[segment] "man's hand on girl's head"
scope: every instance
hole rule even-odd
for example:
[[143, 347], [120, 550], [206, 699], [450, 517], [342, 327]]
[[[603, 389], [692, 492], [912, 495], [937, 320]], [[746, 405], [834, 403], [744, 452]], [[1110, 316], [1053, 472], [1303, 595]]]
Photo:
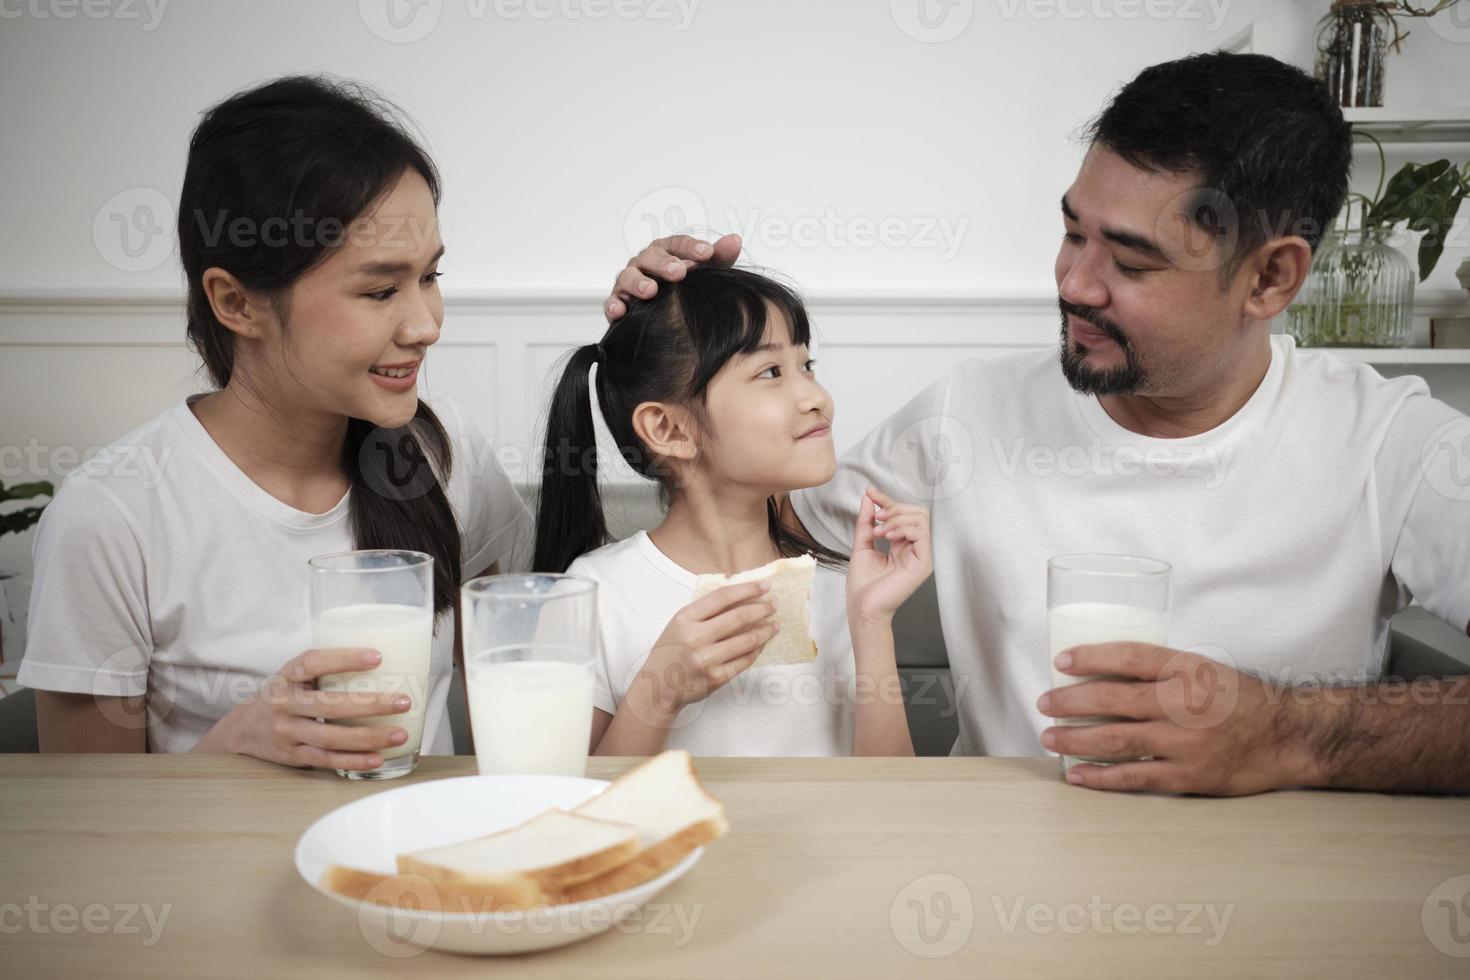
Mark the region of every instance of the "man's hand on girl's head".
[[742, 244], [738, 234], [726, 234], [712, 244], [688, 235], [677, 235], [655, 240], [630, 260], [616, 278], [612, 292], [604, 303], [604, 313], [610, 324], [627, 313], [626, 301], [633, 298], [650, 299], [657, 293], [657, 280], [676, 281], [682, 279], [689, 267], [707, 262], [724, 265], [733, 264], [740, 255]]

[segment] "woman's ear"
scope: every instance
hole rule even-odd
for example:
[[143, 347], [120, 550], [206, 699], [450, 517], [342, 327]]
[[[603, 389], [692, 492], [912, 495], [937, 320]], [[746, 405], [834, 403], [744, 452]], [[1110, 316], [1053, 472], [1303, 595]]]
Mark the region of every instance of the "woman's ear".
[[698, 454], [697, 433], [691, 413], [677, 405], [659, 402], [643, 402], [634, 409], [632, 420], [633, 429], [643, 443], [656, 458], [684, 462], [692, 462]]
[[217, 267], [210, 267], [202, 274], [202, 287], [218, 323], [239, 336], [258, 340], [266, 334], [267, 316], [273, 316], [268, 305], [252, 297], [248, 291], [233, 274]]

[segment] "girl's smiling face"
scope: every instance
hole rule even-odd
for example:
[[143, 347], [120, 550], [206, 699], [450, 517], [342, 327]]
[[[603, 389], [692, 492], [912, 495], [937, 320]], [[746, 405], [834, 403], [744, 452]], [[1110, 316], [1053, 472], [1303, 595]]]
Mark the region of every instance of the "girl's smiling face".
[[735, 484], [749, 487], [764, 495], [823, 484], [835, 474], [836, 460], [831, 432], [833, 405], [830, 395], [816, 379], [808, 347], [791, 343], [791, 328], [778, 308], [768, 304], [767, 328], [760, 347], [749, 353], [737, 353], [714, 377], [706, 391], [698, 466], [717, 478], [715, 485]]
[[439, 261], [443, 253], [432, 192], [420, 174], [409, 170], [374, 207], [351, 224], [332, 253], [292, 285], [278, 320], [272, 319], [252, 353], [251, 379], [269, 378], [277, 392], [273, 401], [291, 409], [322, 412], [363, 419], [384, 426], [399, 426], [413, 417], [417, 407], [417, 380], [428, 348], [438, 340], [443, 320], [443, 302], [437, 281]]

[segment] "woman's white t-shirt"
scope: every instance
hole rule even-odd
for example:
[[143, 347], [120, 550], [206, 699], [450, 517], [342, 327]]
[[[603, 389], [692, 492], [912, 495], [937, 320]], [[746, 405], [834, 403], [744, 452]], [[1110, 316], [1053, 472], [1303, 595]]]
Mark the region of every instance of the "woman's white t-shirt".
[[[314, 556], [353, 549], [349, 516], [350, 491], [326, 514], [300, 512], [270, 495], [235, 466], [189, 409], [194, 396], [120, 439], [67, 478], [41, 518], [34, 543], [35, 570], [26, 651], [17, 680], [30, 688], [113, 696], [148, 695], [148, 718], [123, 723], [147, 724], [150, 752], [186, 752], [234, 706], [252, 696], [282, 665], [312, 646], [307, 561]], [[463, 574], [477, 575], [532, 533], [531, 516], [495, 457], [492, 441], [455, 404], [441, 395], [424, 396], [450, 435], [453, 457], [447, 494], [462, 534]], [[423, 740], [425, 754], [453, 753], [446, 708], [452, 672], [454, 624], [452, 611], [436, 621]]]
[[[706, 699], [686, 706], [678, 717], [666, 745], [701, 756], [827, 756], [852, 754], [855, 660], [846, 618], [844, 574], [819, 564], [810, 595], [808, 611], [812, 636], [818, 649], [817, 661], [807, 664], [778, 665], [746, 670]], [[696, 576], [663, 554], [644, 531], [579, 557], [566, 571], [597, 581], [602, 650], [595, 671], [594, 706], [615, 714], [638, 672], [674, 614], [692, 602]]]

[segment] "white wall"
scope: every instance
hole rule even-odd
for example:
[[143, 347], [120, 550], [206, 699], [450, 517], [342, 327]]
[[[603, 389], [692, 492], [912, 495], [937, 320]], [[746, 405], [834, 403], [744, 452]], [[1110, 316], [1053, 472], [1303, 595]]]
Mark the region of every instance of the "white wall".
[[[923, 0], [941, 19], [923, 28], [916, 0], [336, 0], [0, 0], [0, 350], [0, 449], [40, 447], [38, 479], [68, 471], [66, 455], [104, 444], [201, 385], [180, 342], [179, 277], [164, 234], [137, 260], [125, 255], [112, 214], [130, 222], [153, 196], [152, 224], [169, 229], [190, 129], [202, 108], [237, 89], [284, 72], [326, 70], [377, 85], [415, 118], [445, 174], [447, 332], [428, 379], [472, 408], [510, 444], [528, 444], [541, 373], [565, 346], [593, 338], [603, 329], [596, 302], [628, 255], [664, 220], [746, 232], [750, 258], [788, 274], [817, 298], [813, 311], [828, 348], [822, 369], [839, 402], [839, 445], [846, 445], [960, 355], [1053, 342], [1051, 266], [1059, 233], [1057, 202], [1081, 158], [1076, 133], [1118, 86], [1147, 64], [1218, 46], [1253, 27], [1255, 49], [1307, 64], [1313, 23], [1328, 0]], [[1470, 48], [1419, 26], [1390, 71], [1390, 99], [1443, 105], [1470, 102]], [[1443, 306], [1465, 248], [1462, 234], [1422, 296]], [[0, 568], [29, 569], [29, 535], [0, 539]], [[1438, 369], [1435, 391], [1470, 409], [1464, 371]], [[861, 223], [887, 227], [890, 243], [868, 241]], [[410, 15], [402, 32], [388, 26], [387, 10]], [[814, 226], [815, 241], [789, 240]]]
[[[921, 1], [970, 23], [951, 40], [927, 44], [903, 32], [894, 13], [922, 0], [824, 0], [419, 0], [424, 38], [395, 44], [374, 34], [362, 12], [416, 8], [404, 1], [166, 0], [154, 26], [144, 0], [129, 0], [134, 20], [22, 16], [0, 21], [0, 85], [6, 93], [0, 161], [9, 180], [0, 203], [0, 222], [27, 232], [0, 240], [0, 290], [176, 290], [173, 265], [128, 273], [109, 264], [92, 242], [93, 217], [113, 194], [137, 187], [176, 197], [189, 128], [205, 104], [263, 78], [288, 71], [325, 70], [367, 80], [401, 103], [422, 126], [446, 173], [447, 290], [601, 286], [654, 219], [682, 213], [713, 228], [754, 228], [751, 256], [814, 289], [1019, 290], [1050, 288], [1057, 198], [1072, 177], [1081, 150], [1072, 137], [1112, 91], [1148, 63], [1219, 45], [1258, 20], [1257, 50], [1297, 52], [1314, 5], [1266, 0], [1068, 0]], [[810, 246], [785, 243], [782, 231], [829, 214], [843, 229]], [[617, 2], [649, 13], [636, 19], [530, 15]], [[847, 225], [896, 221], [899, 246], [870, 245]], [[932, 217], [960, 230], [957, 242], [928, 239], [921, 224]], [[16, 10], [81, 0], [0, 0], [0, 10]], [[1172, 17], [1125, 16], [1157, 7]]]

